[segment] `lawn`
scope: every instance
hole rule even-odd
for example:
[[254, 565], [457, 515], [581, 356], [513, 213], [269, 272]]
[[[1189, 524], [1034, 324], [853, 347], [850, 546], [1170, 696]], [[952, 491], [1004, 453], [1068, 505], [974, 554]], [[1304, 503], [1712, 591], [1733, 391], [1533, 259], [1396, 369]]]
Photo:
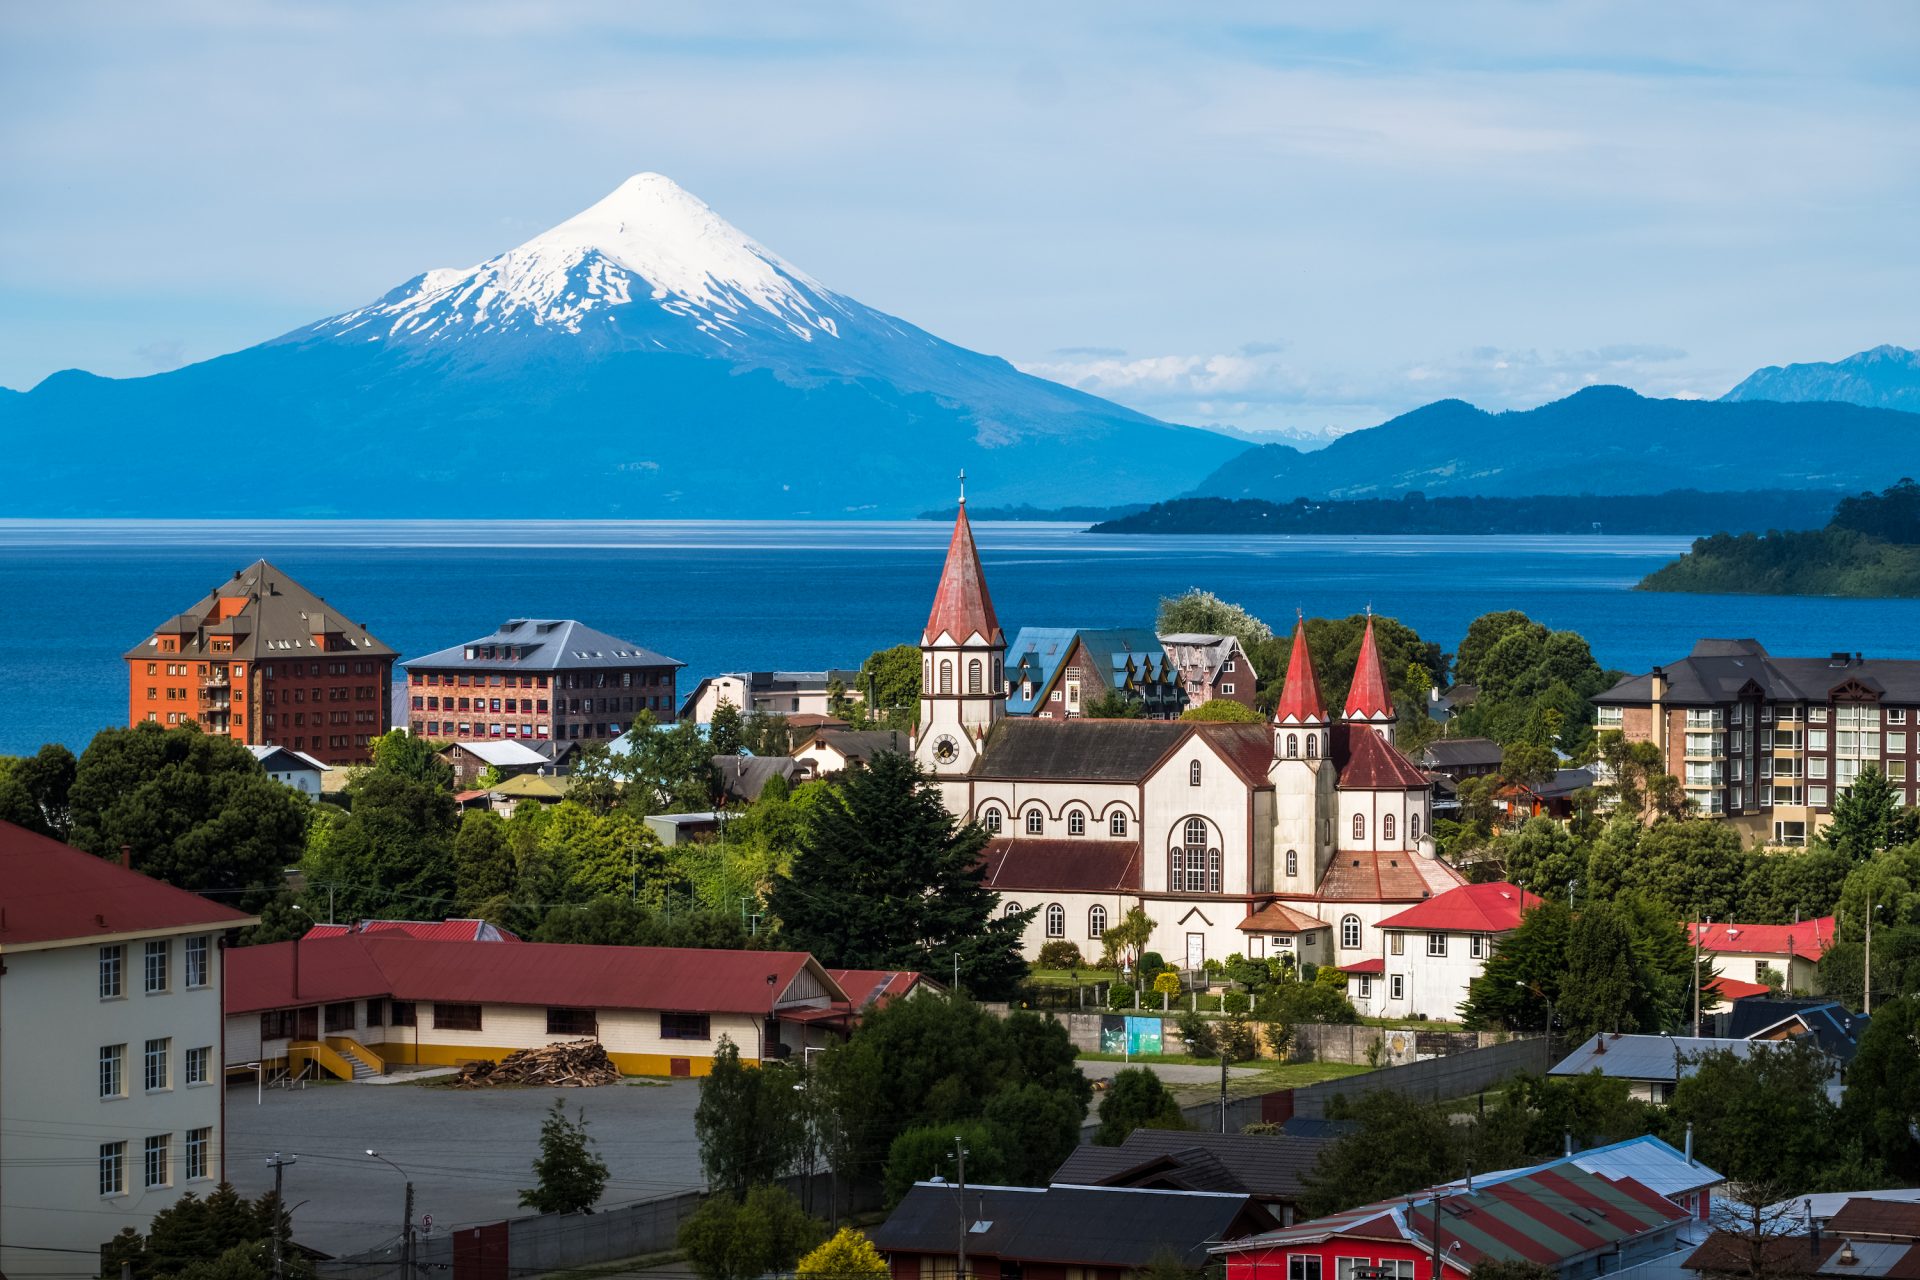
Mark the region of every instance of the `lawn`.
[[[1071, 986], [1076, 985], [1075, 970], [1032, 968], [1029, 972], [1029, 980], [1038, 985], [1054, 985]], [[1115, 971], [1087, 968], [1078, 971], [1077, 984], [1086, 986], [1117, 981], [1118, 977]]]
[[[1271, 1059], [1258, 1059], [1232, 1063], [1236, 1069], [1249, 1069], [1261, 1072], [1259, 1083], [1263, 1089], [1283, 1089], [1367, 1073], [1374, 1069], [1366, 1065], [1323, 1062], [1282, 1062]], [[1179, 1054], [1131, 1055], [1081, 1051], [1077, 1056], [1081, 1061], [1128, 1062], [1139, 1065], [1182, 1065], [1218, 1067], [1218, 1059]], [[1236, 1086], [1244, 1086], [1248, 1080], [1236, 1077]]]

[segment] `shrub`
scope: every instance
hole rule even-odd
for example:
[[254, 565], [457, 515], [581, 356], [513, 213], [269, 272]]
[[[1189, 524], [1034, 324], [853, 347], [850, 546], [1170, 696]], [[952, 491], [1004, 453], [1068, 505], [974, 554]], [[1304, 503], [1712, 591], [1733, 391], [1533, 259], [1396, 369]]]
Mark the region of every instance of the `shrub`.
[[1160, 973], [1153, 981], [1152, 988], [1154, 992], [1170, 996], [1180, 994], [1181, 982], [1178, 974], [1170, 969]]
[[1157, 974], [1167, 967], [1166, 961], [1160, 953], [1153, 951], [1145, 951], [1140, 959], [1138, 971], [1142, 974]]
[[803, 1280], [852, 1280], [857, 1277], [871, 1277], [882, 1280], [889, 1274], [886, 1262], [863, 1233], [851, 1227], [842, 1227], [838, 1233], [802, 1258], [797, 1265], [796, 1274]]
[[1045, 943], [1038, 954], [1038, 967], [1049, 969], [1078, 969], [1085, 964], [1078, 946], [1074, 943], [1063, 938]]
[[1268, 1021], [1263, 1026], [1263, 1034], [1268, 1048], [1275, 1058], [1284, 1061], [1290, 1059], [1294, 1043], [1294, 1033], [1291, 1025], [1280, 1021]]
[[1258, 1057], [1258, 1045], [1253, 1027], [1244, 1017], [1235, 1017], [1220, 1023], [1216, 1030], [1218, 1052], [1233, 1061], [1245, 1061]]
[[1188, 1128], [1176, 1100], [1153, 1071], [1143, 1068], [1129, 1068], [1117, 1073], [1099, 1108], [1100, 1126], [1093, 1140], [1096, 1145], [1119, 1146], [1137, 1127], [1180, 1130]]
[[1195, 1013], [1181, 1014], [1176, 1022], [1189, 1054], [1196, 1057], [1209, 1058], [1217, 1057], [1219, 1051], [1218, 1042], [1215, 1036], [1213, 1022]]
[[1231, 991], [1224, 994], [1222, 998], [1221, 1007], [1225, 1013], [1236, 1016], [1246, 1014], [1250, 1007], [1250, 999], [1246, 993], [1238, 991]]
[[1123, 982], [1114, 982], [1109, 985], [1107, 1000], [1108, 1008], [1115, 1011], [1129, 1010], [1135, 1007], [1136, 993], [1132, 986]]

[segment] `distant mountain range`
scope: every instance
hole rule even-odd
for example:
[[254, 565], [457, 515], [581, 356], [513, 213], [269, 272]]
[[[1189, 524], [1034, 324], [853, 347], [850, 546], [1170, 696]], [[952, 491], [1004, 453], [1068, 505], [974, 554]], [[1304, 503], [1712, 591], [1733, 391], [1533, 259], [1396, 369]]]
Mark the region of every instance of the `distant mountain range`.
[[1309, 454], [1284, 445], [1258, 446], [1227, 462], [1187, 496], [1267, 499], [1384, 497], [1413, 492], [1438, 495], [1656, 494], [1682, 487], [1706, 491], [1770, 488], [1853, 492], [1883, 486], [1902, 475], [1920, 475], [1920, 415], [1838, 402], [1699, 401], [1644, 398], [1623, 387], [1593, 387], [1535, 409], [1492, 414], [1457, 399], [1434, 402], [1370, 429], [1350, 433]]
[[964, 466], [971, 498], [980, 503], [1054, 505], [1067, 496], [1115, 503], [1152, 501], [1198, 481], [1246, 444], [1208, 431], [1177, 426], [1018, 371], [1004, 360], [964, 349], [830, 289], [746, 236], [664, 176], [641, 173], [581, 214], [474, 268], [426, 271], [372, 303], [242, 351], [150, 377], [114, 381], [73, 370], [53, 375], [27, 393], [0, 393], [0, 443], [17, 478], [0, 501], [2, 516], [780, 517], [913, 514], [949, 497]]
[[1784, 367], [1770, 366], [1756, 371], [1721, 398], [1726, 401], [1773, 401], [1786, 402], [1835, 401], [1864, 406], [1920, 412], [1920, 352], [1892, 345], [1882, 345], [1836, 362], [1795, 363]]

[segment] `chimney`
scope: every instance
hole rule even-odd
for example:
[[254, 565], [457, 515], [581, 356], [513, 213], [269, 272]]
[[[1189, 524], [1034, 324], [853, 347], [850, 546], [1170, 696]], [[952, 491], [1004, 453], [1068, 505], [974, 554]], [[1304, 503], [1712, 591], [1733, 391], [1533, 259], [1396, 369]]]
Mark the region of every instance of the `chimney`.
[[120, 847], [120, 857], [119, 864], [123, 869], [132, 870], [132, 849], [130, 843], [123, 842]]
[[1664, 761], [1667, 745], [1667, 732], [1665, 700], [1668, 689], [1668, 681], [1663, 667], [1655, 666], [1650, 672], [1650, 695], [1652, 740], [1660, 750]]
[[1694, 1165], [1693, 1148], [1693, 1125], [1690, 1121], [1686, 1126], [1683, 1153], [1689, 1166]]
[[1570, 1129], [1563, 1129], [1563, 1158], [1570, 1158], [1574, 1153], [1574, 1146], [1572, 1140]]

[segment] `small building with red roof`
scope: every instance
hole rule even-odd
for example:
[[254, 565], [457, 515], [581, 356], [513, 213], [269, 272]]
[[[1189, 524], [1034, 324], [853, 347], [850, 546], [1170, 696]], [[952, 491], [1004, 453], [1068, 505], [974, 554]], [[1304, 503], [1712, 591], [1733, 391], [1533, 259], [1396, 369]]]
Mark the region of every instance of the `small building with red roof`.
[[1509, 882], [1462, 885], [1380, 920], [1377, 930], [1382, 946], [1378, 954], [1340, 966], [1349, 975], [1348, 994], [1364, 1017], [1457, 1019], [1471, 982], [1480, 976], [1502, 938], [1519, 926], [1525, 913], [1540, 905], [1539, 897]]
[[484, 920], [457, 918], [440, 921], [379, 920], [364, 920], [354, 924], [317, 923], [311, 926], [303, 937], [307, 940], [344, 936], [354, 933], [401, 933], [411, 937], [444, 941], [480, 941], [521, 942], [520, 938], [512, 932]]
[[1817, 994], [1821, 991], [1817, 963], [1834, 942], [1835, 917], [1828, 915], [1784, 925], [1766, 925], [1720, 922], [1697, 922], [1687, 925], [1690, 940], [1712, 957], [1715, 970], [1724, 978], [1766, 984], [1768, 974], [1777, 975], [1788, 994]]
[[745, 951], [454, 940], [376, 929], [249, 948], [234, 953], [226, 1000], [228, 1068], [243, 1068], [250, 1062], [353, 1079], [403, 1066], [454, 1066], [560, 1041], [598, 1039], [621, 1072], [634, 1075], [697, 1076], [707, 1074], [721, 1038], [730, 1038], [745, 1061], [787, 1057], [808, 1042], [806, 1027], [850, 998], [822, 966], [805, 952]]
[[15, 1276], [97, 1275], [100, 1243], [124, 1226], [143, 1231], [187, 1191], [205, 1195], [224, 1178], [224, 1130], [219, 1067], [222, 1037], [221, 996], [230, 934], [256, 918], [12, 824], [0, 822], [0, 1113], [0, 1274]]

